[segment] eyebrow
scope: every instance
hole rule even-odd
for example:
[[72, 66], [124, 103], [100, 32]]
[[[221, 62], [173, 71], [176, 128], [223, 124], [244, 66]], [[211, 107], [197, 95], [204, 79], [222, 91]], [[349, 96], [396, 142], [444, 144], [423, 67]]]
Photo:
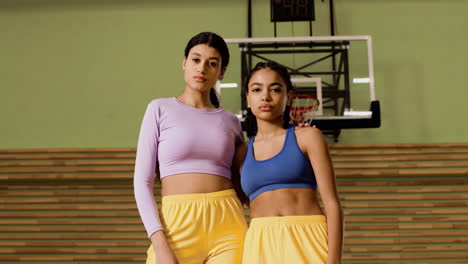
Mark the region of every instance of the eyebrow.
[[[193, 52], [189, 55], [200, 56], [201, 56], [201, 54], [194, 52]], [[219, 58], [217, 57], [211, 57], [208, 59], [218, 60], [219, 62]]]
[[249, 85], [250, 87], [256, 85], [262, 86], [263, 84], [256, 82], [254, 83], [253, 83]]
[[[271, 86], [269, 87], [277, 85], [283, 87], [283, 85], [279, 82], [275, 82], [273, 83], [272, 83], [268, 86]], [[258, 85], [263, 86], [263, 84], [261, 83], [256, 82], [249, 85], [250, 86]]]
[[271, 84], [270, 87], [273, 86], [277, 85], [283, 87], [283, 86], [284, 85], [279, 82], [275, 82]]

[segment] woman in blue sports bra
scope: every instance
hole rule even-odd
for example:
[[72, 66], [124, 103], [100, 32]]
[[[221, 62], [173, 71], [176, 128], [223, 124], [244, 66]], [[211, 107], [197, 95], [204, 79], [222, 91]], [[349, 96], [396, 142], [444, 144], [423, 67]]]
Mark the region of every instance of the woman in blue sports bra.
[[[249, 109], [247, 120], [247, 133], [251, 140], [236, 152], [236, 163], [241, 169], [241, 186], [250, 203], [251, 221], [244, 243], [243, 264], [262, 263], [268, 264], [283, 263], [323, 263], [330, 264], [341, 263], [343, 238], [343, 214], [337, 191], [334, 172], [326, 141], [318, 129], [311, 127], [297, 127], [289, 125], [289, 109], [288, 105], [293, 88], [287, 68], [273, 62], [261, 62], [256, 65], [247, 79], [246, 96]], [[326, 215], [319, 204], [317, 188], [319, 188]]]

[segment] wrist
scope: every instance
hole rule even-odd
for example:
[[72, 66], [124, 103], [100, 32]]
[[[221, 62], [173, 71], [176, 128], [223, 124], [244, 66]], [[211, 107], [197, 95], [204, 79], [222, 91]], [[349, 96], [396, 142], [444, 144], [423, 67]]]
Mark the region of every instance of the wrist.
[[150, 239], [155, 250], [159, 248], [164, 248], [168, 247], [168, 244], [166, 236], [164, 231], [162, 230], [158, 230], [150, 236]]

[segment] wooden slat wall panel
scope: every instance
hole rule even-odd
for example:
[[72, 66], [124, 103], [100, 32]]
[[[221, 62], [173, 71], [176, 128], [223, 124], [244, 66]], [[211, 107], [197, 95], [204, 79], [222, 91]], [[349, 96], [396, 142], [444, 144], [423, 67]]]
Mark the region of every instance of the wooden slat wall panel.
[[[149, 242], [137, 212], [133, 196], [132, 181], [135, 152], [134, 148], [104, 149], [89, 148], [85, 149], [24, 149], [0, 150], [0, 263], [64, 263], [84, 263], [88, 264], [107, 263], [143, 263]], [[426, 263], [430, 264], [453, 263], [468, 263], [468, 143], [448, 143], [440, 144], [331, 145], [331, 150], [337, 176], [338, 186], [346, 218], [344, 263]], [[159, 191], [155, 189], [156, 201], [160, 202]]]
[[344, 263], [468, 263], [468, 181], [468, 158], [467, 143], [460, 144], [396, 144], [374, 145], [332, 145], [331, 150], [337, 176], [339, 190], [346, 218]]
[[149, 242], [138, 214], [133, 195], [132, 183], [135, 149], [67, 149], [27, 150], [12, 150], [0, 151], [0, 242], [0, 263], [90, 263], [144, 263], [146, 251]]

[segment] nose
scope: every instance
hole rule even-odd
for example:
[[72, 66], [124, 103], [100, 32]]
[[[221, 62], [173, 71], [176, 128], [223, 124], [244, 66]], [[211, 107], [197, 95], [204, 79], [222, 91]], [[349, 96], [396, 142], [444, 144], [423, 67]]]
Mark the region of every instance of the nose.
[[261, 99], [263, 103], [264, 102], [269, 102], [271, 100], [270, 93], [267, 91], [265, 91], [262, 95]]
[[203, 73], [206, 73], [206, 67], [205, 63], [199, 63], [197, 66], [197, 72], [205, 74]]

